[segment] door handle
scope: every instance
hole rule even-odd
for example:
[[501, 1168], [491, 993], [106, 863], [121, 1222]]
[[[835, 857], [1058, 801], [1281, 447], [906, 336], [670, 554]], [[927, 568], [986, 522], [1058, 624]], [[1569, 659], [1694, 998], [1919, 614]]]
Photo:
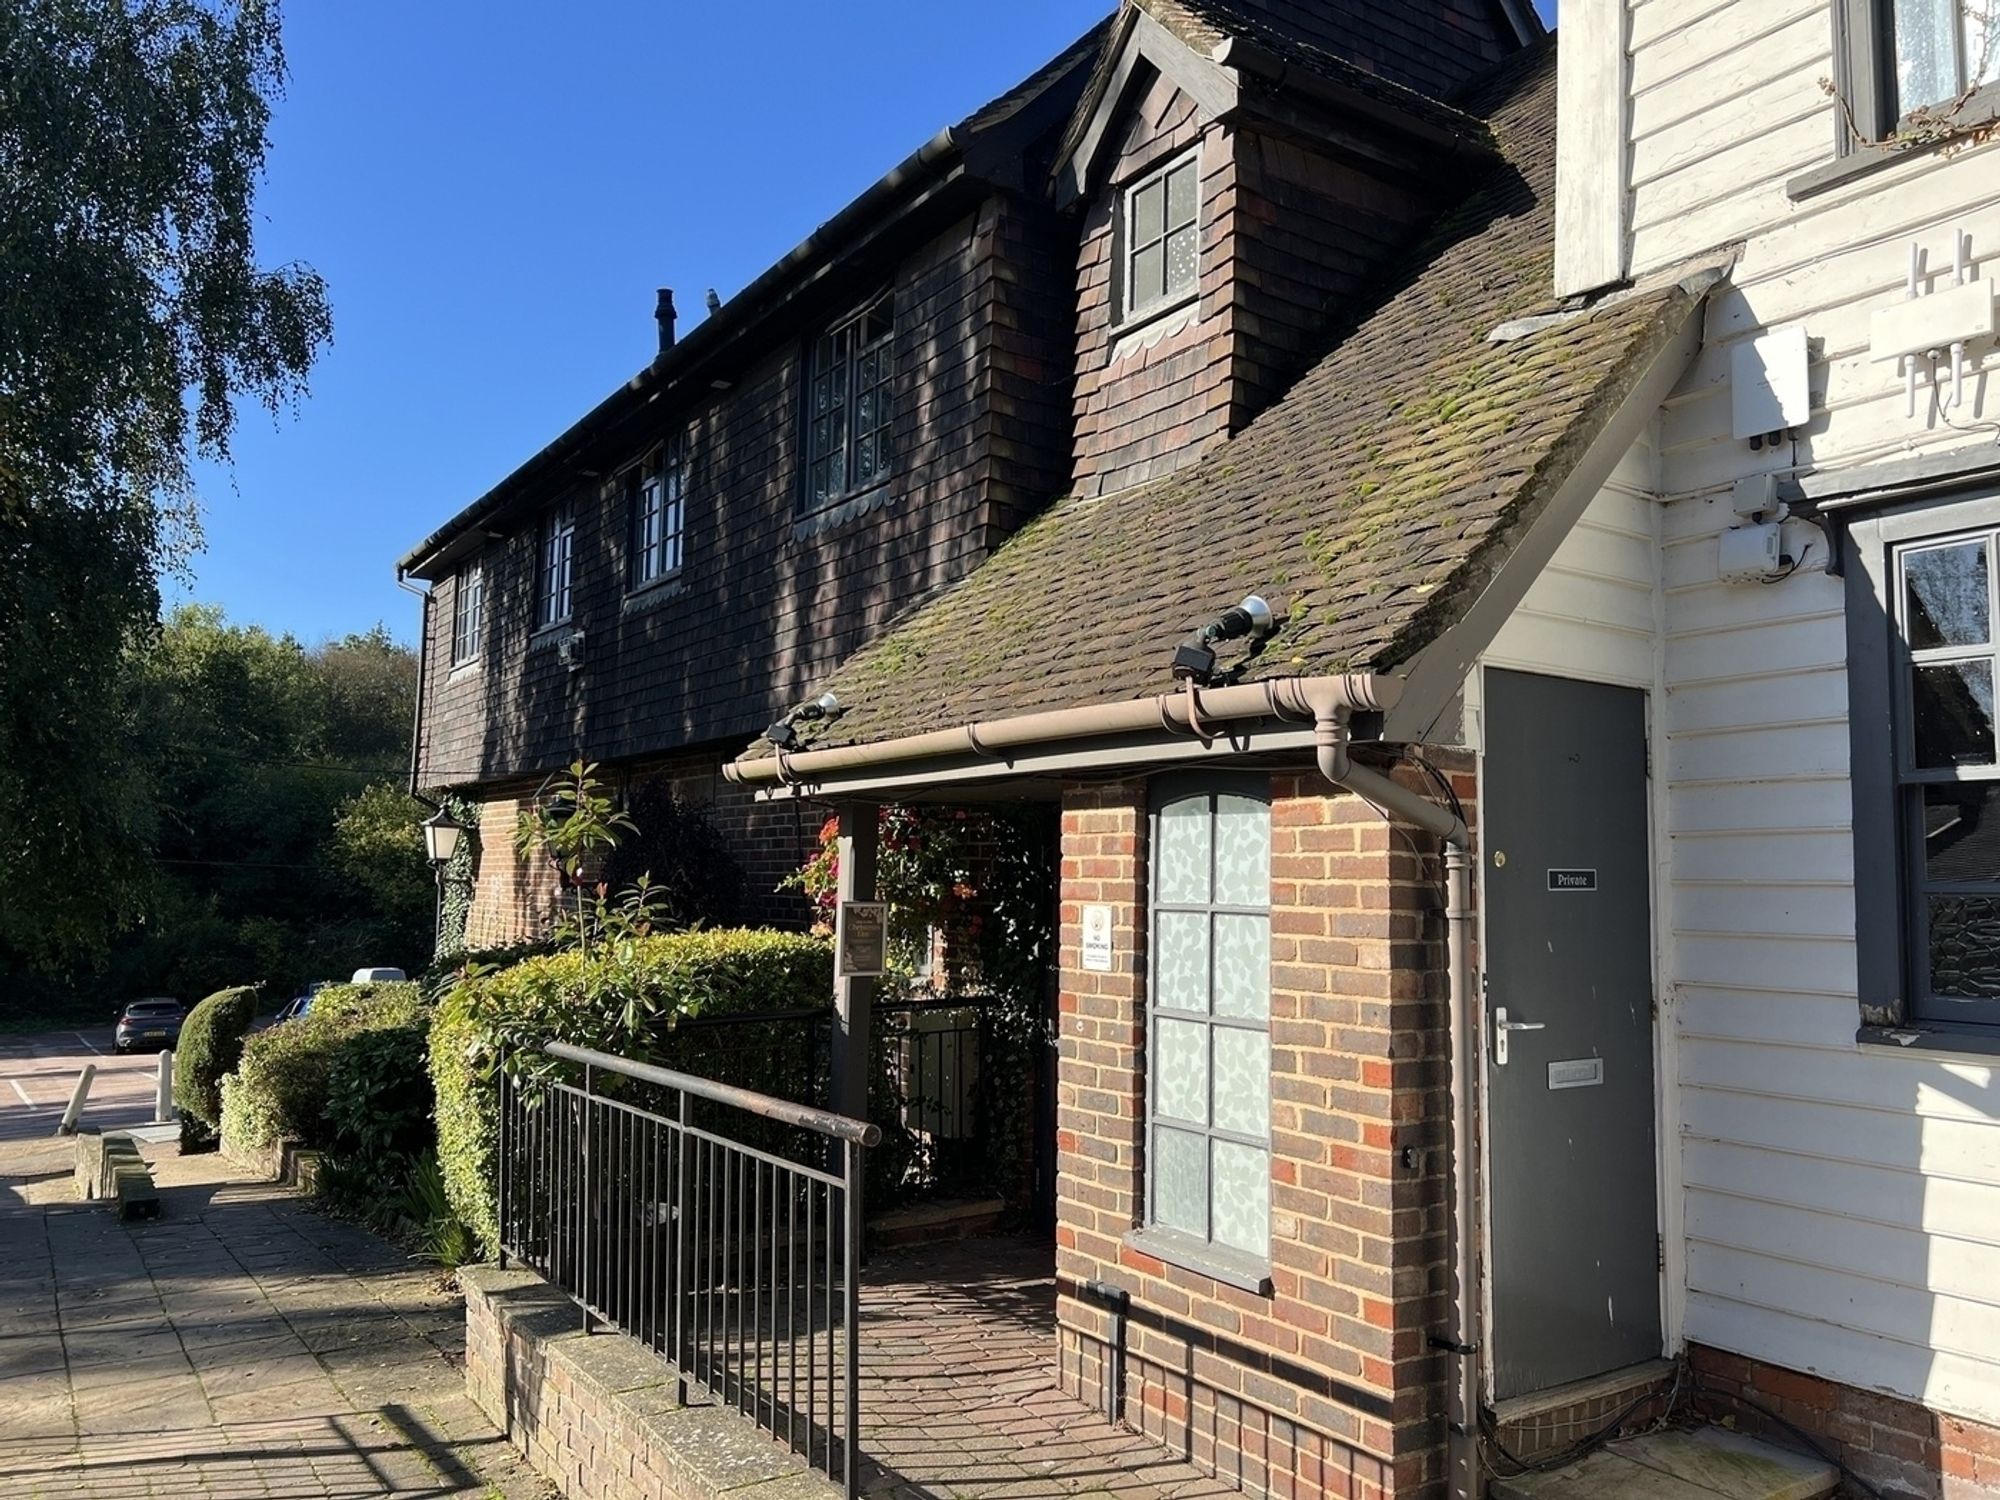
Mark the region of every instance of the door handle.
[[1494, 1015], [1495, 1043], [1494, 1048], [1494, 1066], [1506, 1066], [1509, 1060], [1509, 1041], [1511, 1033], [1519, 1031], [1533, 1032], [1545, 1029], [1547, 1023], [1528, 1023], [1508, 1020], [1508, 1009], [1504, 1006], [1495, 1008]]

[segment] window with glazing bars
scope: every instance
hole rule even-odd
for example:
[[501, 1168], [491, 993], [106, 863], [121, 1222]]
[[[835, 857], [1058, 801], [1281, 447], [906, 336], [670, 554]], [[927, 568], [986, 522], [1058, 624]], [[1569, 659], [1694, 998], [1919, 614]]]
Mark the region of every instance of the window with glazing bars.
[[1192, 293], [1198, 281], [1198, 168], [1196, 155], [1192, 152], [1139, 180], [1125, 194], [1124, 306], [1127, 314], [1140, 313]]
[[678, 434], [627, 477], [631, 513], [632, 547], [631, 584], [635, 589], [674, 576], [682, 564], [687, 445], [684, 435]]
[[830, 329], [814, 343], [808, 392], [808, 433], [807, 508], [813, 510], [875, 485], [889, 474], [892, 463], [894, 300], [885, 296], [859, 315]]
[[568, 620], [571, 616], [575, 518], [573, 509], [566, 504], [551, 511], [544, 519], [541, 530], [537, 574], [537, 626], [548, 626]]
[[479, 655], [483, 629], [484, 582], [483, 561], [475, 560], [461, 567], [457, 576], [453, 599], [453, 620], [451, 660], [453, 666], [463, 665], [476, 659]]
[[1900, 652], [1898, 777], [1902, 810], [1914, 1009], [1923, 1020], [2000, 1022], [2000, 757], [1996, 757], [1995, 718], [1996, 650], [1993, 624], [2000, 615], [1994, 561], [2000, 530], [1987, 530], [1903, 547], [1896, 554]]
[[1270, 801], [1265, 780], [1241, 777], [1162, 781], [1153, 811], [1148, 1077], [1147, 1223], [1149, 1228], [1260, 1261], [1269, 1254], [1270, 1160]]

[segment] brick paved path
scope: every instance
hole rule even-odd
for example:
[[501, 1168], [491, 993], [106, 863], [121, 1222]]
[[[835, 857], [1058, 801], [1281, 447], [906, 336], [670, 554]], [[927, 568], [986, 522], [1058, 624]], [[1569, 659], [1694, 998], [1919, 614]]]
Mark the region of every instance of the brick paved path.
[[466, 1496], [520, 1500], [549, 1493], [463, 1394], [461, 1304], [438, 1289], [436, 1275], [365, 1231], [327, 1219], [278, 1189], [245, 1181], [215, 1155], [188, 1159], [149, 1149], [163, 1184], [164, 1215], [158, 1222], [120, 1225], [103, 1206], [69, 1202], [70, 1151], [36, 1143], [0, 1145], [0, 1496], [77, 1500], [264, 1496], [296, 1500]]
[[864, 1272], [862, 1306], [863, 1489], [870, 1496], [888, 1500], [1214, 1500], [1239, 1493], [1070, 1397], [1056, 1387], [1053, 1250], [1028, 1240], [994, 1237], [882, 1254]]

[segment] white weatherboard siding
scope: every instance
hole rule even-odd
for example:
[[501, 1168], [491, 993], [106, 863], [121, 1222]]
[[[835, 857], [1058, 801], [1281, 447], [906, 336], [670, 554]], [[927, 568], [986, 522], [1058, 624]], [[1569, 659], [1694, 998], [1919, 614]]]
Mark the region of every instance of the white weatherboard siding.
[[[1733, 247], [1736, 269], [1709, 302], [1704, 350], [1655, 423], [1651, 464], [1631, 489], [1655, 494], [1653, 678], [1639, 678], [1638, 578], [1610, 591], [1580, 559], [1613, 533], [1644, 532], [1604, 501], [1498, 641], [1488, 661], [1648, 685], [1653, 690], [1666, 1202], [1670, 1325], [1697, 1341], [2000, 1424], [2000, 1089], [1987, 1062], [1859, 1047], [1842, 587], [1821, 573], [1825, 545], [1810, 528], [1787, 527], [1792, 551], [1813, 545], [1802, 572], [1772, 585], [1717, 582], [1717, 535], [1732, 522], [1727, 488], [1745, 474], [1831, 472], [1945, 447], [1992, 445], [1992, 432], [1953, 432], [1922, 391], [1914, 419], [1893, 366], [1869, 357], [1870, 314], [1902, 298], [1913, 240], [1946, 285], [1956, 230], [1970, 231], [1977, 273], [2000, 273], [2000, 141], [1948, 156], [1930, 151], [1794, 203], [1787, 182], [1832, 160], [1838, 107], [1821, 86], [1833, 73], [1831, 0], [1625, 0], [1629, 257], [1634, 278]], [[1731, 437], [1730, 351], [1748, 337], [1802, 325], [1810, 340], [1815, 419], [1795, 442], [1757, 451]], [[2000, 422], [2000, 353], [1977, 349], [1963, 426]]]
[[1658, 596], [1655, 561], [1660, 510], [1650, 497], [1654, 487], [1654, 454], [1644, 442], [1628, 453], [1482, 656], [1482, 664], [1652, 689], [1655, 680]]

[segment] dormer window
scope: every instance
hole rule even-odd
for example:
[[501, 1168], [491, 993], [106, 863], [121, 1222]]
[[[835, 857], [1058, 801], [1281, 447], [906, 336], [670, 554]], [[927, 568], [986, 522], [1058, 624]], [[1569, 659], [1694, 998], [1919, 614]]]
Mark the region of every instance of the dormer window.
[[895, 316], [893, 296], [884, 296], [861, 312], [830, 329], [813, 344], [808, 391], [808, 432], [807, 509], [818, 510], [885, 480], [893, 462], [892, 439]]
[[1126, 316], [1139, 316], [1171, 306], [1193, 295], [1198, 286], [1199, 190], [1197, 153], [1191, 151], [1152, 171], [1126, 188], [1123, 200], [1123, 309]]

